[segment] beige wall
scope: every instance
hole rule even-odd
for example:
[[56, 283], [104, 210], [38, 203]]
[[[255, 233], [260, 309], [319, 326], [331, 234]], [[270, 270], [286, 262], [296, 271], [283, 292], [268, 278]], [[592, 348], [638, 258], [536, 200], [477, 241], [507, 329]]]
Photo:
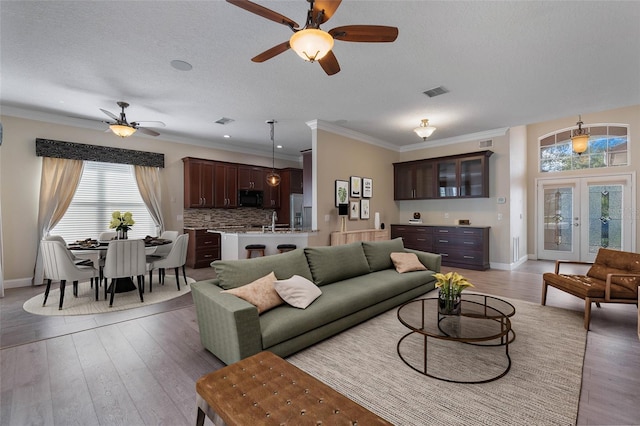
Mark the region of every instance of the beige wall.
[[[318, 234], [312, 241], [312, 245], [329, 245], [331, 232], [338, 231], [341, 226], [335, 205], [335, 180], [349, 180], [350, 176], [367, 177], [373, 179], [373, 189], [370, 201], [370, 220], [347, 220], [347, 230], [354, 230], [374, 228], [374, 213], [379, 212], [383, 223], [387, 226], [397, 221], [398, 215], [398, 208], [393, 199], [393, 170], [392, 163], [398, 160], [399, 156], [397, 152], [376, 146], [318, 128], [316, 148], [313, 153], [317, 167], [316, 173]], [[354, 201], [360, 200], [356, 198], [349, 198]]]
[[[182, 229], [183, 201], [183, 173], [182, 158], [186, 156], [267, 166], [271, 166], [271, 158], [237, 153], [193, 145], [171, 142], [158, 138], [132, 137], [125, 139], [117, 138], [111, 133], [12, 117], [2, 116], [3, 132], [3, 142], [0, 148], [0, 185], [2, 217], [4, 258], [3, 260], [4, 286], [9, 287], [31, 281], [33, 274], [38, 236], [36, 231], [37, 225], [38, 205], [42, 159], [35, 155], [35, 138], [45, 138], [71, 142], [115, 147], [161, 153], [165, 154], [165, 168], [161, 170], [163, 213], [167, 229]], [[301, 167], [301, 163], [281, 160], [276, 160], [276, 167]]]
[[[640, 105], [622, 108], [594, 113], [582, 114], [582, 120], [586, 126], [601, 123], [616, 123], [629, 125], [629, 166], [604, 169], [591, 169], [551, 174], [539, 172], [538, 151], [538, 138], [554, 131], [576, 126], [577, 116], [563, 118], [545, 122], [532, 124], [527, 126], [527, 150], [526, 155], [528, 159], [527, 226], [529, 233], [527, 248], [530, 257], [535, 259], [537, 252], [535, 234], [535, 205], [536, 191], [535, 187], [536, 179], [555, 177], [559, 178], [582, 177], [590, 175], [637, 172], [640, 161], [640, 150], [637, 146], [639, 140], [637, 135], [640, 134]], [[636, 233], [634, 237], [636, 251], [640, 235], [640, 228], [637, 223], [640, 216], [637, 210], [628, 213], [633, 215], [633, 220], [636, 224]], [[636, 184], [634, 194], [636, 200], [640, 200], [640, 190]]]

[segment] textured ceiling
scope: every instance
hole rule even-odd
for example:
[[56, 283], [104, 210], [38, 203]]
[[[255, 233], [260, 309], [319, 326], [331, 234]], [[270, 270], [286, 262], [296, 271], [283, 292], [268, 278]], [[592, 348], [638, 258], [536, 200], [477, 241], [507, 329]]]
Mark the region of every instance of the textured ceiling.
[[[214, 1], [0, 1], [1, 71], [0, 105], [4, 114], [36, 118], [46, 117], [72, 124], [106, 129], [101, 108], [118, 113], [117, 100], [131, 103], [126, 115], [130, 121], [157, 120], [167, 123], [160, 136], [173, 141], [187, 140], [206, 146], [271, 152], [267, 119], [276, 119], [275, 140], [284, 147], [280, 155], [293, 156], [311, 147], [311, 129], [304, 123], [318, 119], [365, 135], [372, 140], [405, 149], [422, 142], [411, 130], [425, 117], [438, 129], [429, 140], [439, 140], [479, 132], [570, 116], [640, 103], [640, 2], [595, 1], [591, 2], [379, 1], [345, 0], [323, 29], [352, 24], [397, 25], [400, 34], [394, 43], [352, 43], [337, 41], [333, 49], [343, 71], [328, 77], [317, 64], [305, 63], [290, 50], [260, 65], [249, 61], [253, 56], [288, 39], [292, 32], [286, 27], [249, 13], [226, 2]], [[255, 1], [303, 24], [308, 6], [306, 1]], [[192, 63], [192, 71], [178, 71], [169, 65], [174, 58]], [[430, 99], [421, 92], [443, 85], [450, 93]], [[214, 123], [223, 116], [236, 120], [225, 126]]]

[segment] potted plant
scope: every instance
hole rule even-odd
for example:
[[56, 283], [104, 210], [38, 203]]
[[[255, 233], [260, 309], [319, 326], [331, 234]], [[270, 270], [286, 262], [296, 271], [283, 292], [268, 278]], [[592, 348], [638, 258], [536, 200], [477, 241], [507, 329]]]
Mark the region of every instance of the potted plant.
[[439, 290], [439, 302], [438, 306], [440, 314], [449, 315], [460, 315], [461, 309], [461, 294], [462, 290], [468, 287], [473, 287], [473, 284], [468, 281], [461, 275], [456, 272], [450, 272], [446, 274], [439, 273], [433, 274], [437, 281], [436, 286]]

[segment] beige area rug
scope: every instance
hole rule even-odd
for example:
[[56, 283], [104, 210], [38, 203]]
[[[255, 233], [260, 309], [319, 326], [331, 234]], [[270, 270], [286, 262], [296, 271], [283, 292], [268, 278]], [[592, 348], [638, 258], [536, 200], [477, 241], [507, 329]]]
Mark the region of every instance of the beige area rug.
[[[373, 412], [397, 425], [571, 425], [576, 424], [586, 341], [586, 334], [581, 313], [514, 300], [506, 299], [516, 307], [516, 314], [511, 320], [517, 337], [509, 347], [512, 363], [510, 371], [503, 377], [493, 382], [481, 384], [458, 384], [441, 381], [420, 374], [403, 363], [397, 352], [397, 342], [409, 331], [397, 320], [397, 309], [392, 310], [290, 357], [287, 360]], [[497, 365], [505, 366], [504, 348], [482, 348], [454, 342], [442, 348], [439, 355], [431, 352], [432, 339], [430, 339], [429, 365], [455, 369], [460, 374], [484, 373]], [[416, 359], [421, 359], [423, 352], [421, 339], [414, 339], [408, 345], [415, 344], [413, 349]], [[412, 348], [402, 346], [411, 355]]]
[[[24, 303], [23, 309], [28, 312], [39, 315], [63, 316], [68, 315], [83, 315], [104, 313], [125, 310], [160, 303], [191, 292], [190, 285], [185, 285], [182, 276], [180, 280], [180, 292], [177, 288], [174, 275], [167, 274], [165, 278], [165, 285], [160, 285], [157, 281], [157, 274], [154, 280], [153, 291], [149, 292], [148, 277], [145, 281], [144, 303], [140, 302], [139, 294], [137, 290], [124, 293], [115, 293], [113, 306], [109, 307], [109, 294], [104, 300], [104, 289], [100, 287], [99, 300], [95, 301], [95, 289], [91, 288], [89, 282], [79, 283], [78, 298], [73, 296], [73, 290], [71, 285], [65, 285], [65, 296], [62, 310], [58, 310], [59, 298], [59, 282], [52, 283], [46, 306], [43, 307], [44, 293], [33, 297]], [[187, 276], [187, 283], [192, 283], [196, 281]]]

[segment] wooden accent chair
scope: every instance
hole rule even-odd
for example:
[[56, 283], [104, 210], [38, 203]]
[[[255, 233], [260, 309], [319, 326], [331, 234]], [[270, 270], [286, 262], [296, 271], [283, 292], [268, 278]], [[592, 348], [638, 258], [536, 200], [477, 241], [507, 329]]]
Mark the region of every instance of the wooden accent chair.
[[[585, 329], [589, 329], [591, 309], [591, 303], [595, 303], [599, 308], [601, 303], [638, 303], [638, 287], [640, 283], [640, 254], [601, 248], [598, 253], [594, 262], [581, 262], [561, 260], [556, 261], [554, 273], [549, 272], [543, 274], [542, 298], [541, 302], [544, 306], [546, 302], [547, 286], [551, 286], [581, 298], [585, 300], [585, 310], [584, 325]], [[591, 264], [589, 271], [584, 275], [560, 274], [560, 264]]]

